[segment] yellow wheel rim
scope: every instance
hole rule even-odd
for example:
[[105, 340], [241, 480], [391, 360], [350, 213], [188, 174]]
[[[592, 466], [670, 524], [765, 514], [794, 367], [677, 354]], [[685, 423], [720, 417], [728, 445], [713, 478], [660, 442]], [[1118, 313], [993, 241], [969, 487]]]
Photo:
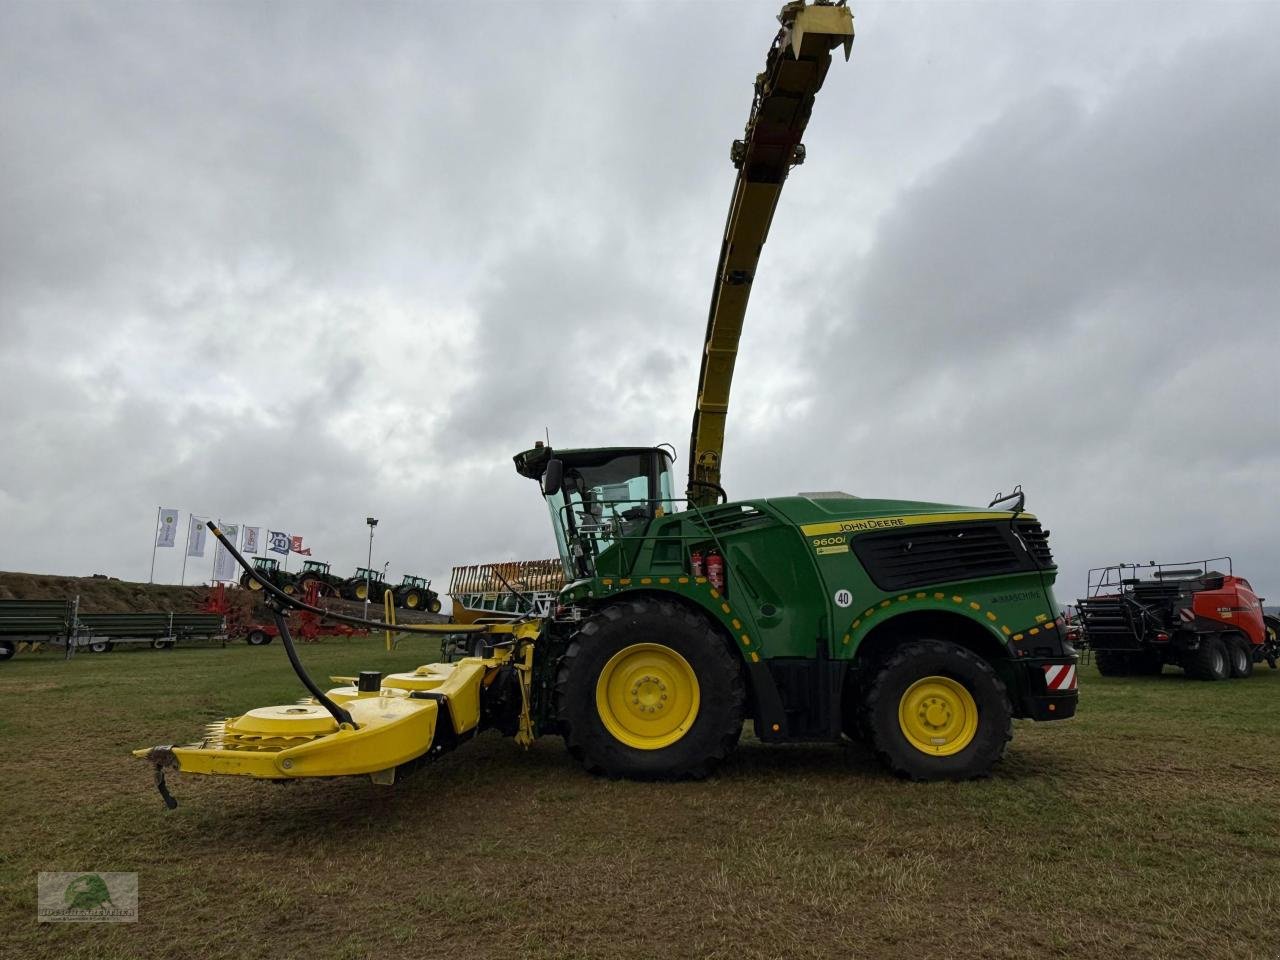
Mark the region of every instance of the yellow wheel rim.
[[262, 587], [260, 583], [254, 579], [250, 578], [247, 584], [249, 590], [256, 591], [261, 591]]
[[368, 596], [368, 589], [364, 584], [360, 584], [355, 589], [355, 594], [357, 598], [363, 600]]
[[978, 725], [978, 707], [971, 693], [960, 683], [948, 677], [930, 676], [916, 681], [903, 694], [900, 700], [898, 713], [901, 730], [908, 742], [920, 752], [933, 756], [950, 756], [963, 750], [974, 740]]
[[419, 607], [419, 598], [417, 593], [409, 593], [405, 599], [405, 606], [411, 609]]
[[596, 703], [598, 714], [607, 731], [621, 743], [640, 750], [658, 750], [677, 742], [689, 731], [697, 717], [700, 703], [700, 690], [695, 671], [679, 653], [661, 644], [641, 643], [623, 648], [605, 664], [596, 684]]

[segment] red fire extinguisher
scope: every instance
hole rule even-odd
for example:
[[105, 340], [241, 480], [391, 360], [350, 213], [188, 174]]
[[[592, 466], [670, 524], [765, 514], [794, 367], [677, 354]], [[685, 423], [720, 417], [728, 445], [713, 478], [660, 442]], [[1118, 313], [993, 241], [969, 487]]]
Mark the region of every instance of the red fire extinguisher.
[[703, 558], [700, 550], [692, 550], [690, 561], [692, 576], [699, 577], [703, 576]]
[[724, 562], [722, 556], [715, 552], [709, 552], [706, 559], [707, 578], [714, 587], [721, 592], [725, 592], [725, 581]]

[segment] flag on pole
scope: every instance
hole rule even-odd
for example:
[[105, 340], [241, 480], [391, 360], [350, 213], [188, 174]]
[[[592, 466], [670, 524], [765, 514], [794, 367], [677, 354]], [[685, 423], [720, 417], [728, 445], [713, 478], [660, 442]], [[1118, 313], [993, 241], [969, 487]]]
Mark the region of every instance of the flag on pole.
[[291, 538], [290, 550], [302, 556], [310, 556], [311, 552], [310, 548], [303, 548], [303, 538], [300, 534]]
[[[238, 566], [235, 560], [223, 544], [219, 542], [215, 554], [213, 576], [214, 581], [232, 581], [238, 579], [237, 572]], [[227, 524], [221, 527], [222, 532], [231, 543], [236, 544], [239, 532], [239, 525]]]
[[159, 525], [155, 547], [174, 548], [176, 541], [176, 533], [178, 518], [180, 511], [174, 508], [161, 508], [160, 513]]
[[276, 531], [269, 531], [268, 535], [269, 543], [268, 549], [279, 554], [286, 555], [290, 552], [291, 538], [287, 533]]
[[242, 553], [248, 555], [254, 555], [260, 553], [260, 543], [261, 527], [255, 527], [245, 526], [243, 529], [243, 536], [242, 543], [240, 548]]
[[204, 557], [207, 530], [203, 520], [191, 514], [189, 521], [188, 544], [186, 557]]

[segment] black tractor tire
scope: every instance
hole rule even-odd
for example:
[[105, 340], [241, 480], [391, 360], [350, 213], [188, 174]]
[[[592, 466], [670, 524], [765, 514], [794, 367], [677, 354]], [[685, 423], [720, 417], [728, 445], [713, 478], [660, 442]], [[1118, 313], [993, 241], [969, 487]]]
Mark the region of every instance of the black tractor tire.
[[1100, 674], [1105, 677], [1111, 677], [1128, 676], [1135, 672], [1131, 653], [1108, 650], [1095, 650], [1094, 655], [1095, 664]]
[[302, 591], [296, 581], [288, 581], [280, 588], [286, 595], [293, 596], [301, 595]]
[[1162, 674], [1164, 663], [1159, 650], [1149, 648], [1133, 655], [1131, 662], [1133, 674], [1141, 676], [1156, 676]]
[[244, 572], [240, 578], [239, 582], [241, 587], [247, 589], [254, 591], [262, 591], [262, 587], [260, 583], [253, 578], [248, 572]]
[[1197, 650], [1192, 653], [1185, 667], [1185, 673], [1194, 678], [1209, 681], [1224, 680], [1230, 678], [1230, 664], [1226, 647], [1222, 640], [1215, 636], [1202, 636]]
[[[871, 746], [883, 764], [897, 776], [917, 781], [966, 780], [986, 776], [1001, 758], [1012, 735], [1012, 709], [1007, 689], [989, 662], [973, 652], [954, 643], [932, 639], [920, 639], [901, 644], [876, 668], [864, 702], [864, 724]], [[961, 685], [972, 698], [977, 710], [976, 727], [971, 740], [955, 754], [932, 756], [909, 741], [899, 718], [901, 701], [915, 683], [930, 677], [941, 677]]]
[[12, 641], [4, 640], [0, 640], [0, 662], [6, 661], [14, 657], [16, 650], [16, 646]]
[[441, 601], [437, 595], [432, 595], [427, 604], [428, 611], [433, 614], [440, 614], [442, 607]]
[[253, 630], [246, 636], [246, 640], [249, 645], [264, 645], [268, 644], [273, 640], [272, 636], [260, 630]]
[[[561, 732], [568, 750], [590, 773], [641, 780], [703, 779], [736, 748], [745, 719], [746, 687], [741, 661], [725, 638], [703, 615], [676, 603], [649, 596], [610, 604], [594, 614], [574, 637], [559, 665], [555, 690]], [[637, 644], [649, 644], [677, 655], [692, 672], [698, 688], [698, 708], [687, 730], [672, 742], [652, 750], [629, 745], [610, 732], [597, 706], [597, 691], [602, 673], [617, 654]]]
[[397, 605], [410, 610], [418, 610], [423, 604], [423, 599], [421, 591], [415, 588], [411, 588], [403, 593], [403, 595], [397, 597]]
[[1231, 635], [1224, 638], [1228, 659], [1230, 674], [1231, 678], [1247, 678], [1252, 676], [1254, 663], [1252, 645], [1245, 637], [1237, 635]]

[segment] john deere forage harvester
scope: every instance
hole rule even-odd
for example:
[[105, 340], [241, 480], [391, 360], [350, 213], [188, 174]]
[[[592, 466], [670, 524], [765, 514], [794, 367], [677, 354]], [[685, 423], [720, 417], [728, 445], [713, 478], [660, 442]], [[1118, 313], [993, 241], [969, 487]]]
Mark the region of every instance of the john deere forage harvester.
[[[1067, 641], [1051, 586], [1057, 574], [1045, 532], [1017, 494], [983, 508], [823, 494], [729, 502], [720, 483], [720, 454], [734, 356], [756, 264], [786, 172], [805, 155], [799, 139], [836, 47], [852, 42], [852, 17], [844, 6], [795, 2], [782, 8], [782, 27], [759, 77], [746, 137], [731, 150], [738, 174], [713, 294], [692, 436], [687, 498], [677, 498], [668, 448], [624, 447], [565, 450], [538, 445], [514, 457], [519, 474], [537, 481], [550, 513], [565, 581], [554, 604], [516, 603], [529, 613], [499, 624], [400, 625], [397, 630], [448, 635], [469, 656], [386, 676], [369, 670], [324, 692], [305, 674], [277, 611], [287, 652], [312, 701], [262, 708], [213, 724], [196, 744], [136, 751], [153, 764], [163, 793], [165, 769], [279, 779], [365, 775], [386, 785], [482, 730], [494, 729], [526, 745], [542, 734], [560, 735], [573, 755], [591, 772], [646, 779], [704, 776], [733, 750], [747, 721], [765, 743], [865, 739], [891, 771], [916, 779], [967, 778], [989, 772], [1011, 738], [1011, 718], [1064, 719], [1076, 710], [1075, 653]], [[264, 590], [278, 609], [299, 603], [264, 583]]]

